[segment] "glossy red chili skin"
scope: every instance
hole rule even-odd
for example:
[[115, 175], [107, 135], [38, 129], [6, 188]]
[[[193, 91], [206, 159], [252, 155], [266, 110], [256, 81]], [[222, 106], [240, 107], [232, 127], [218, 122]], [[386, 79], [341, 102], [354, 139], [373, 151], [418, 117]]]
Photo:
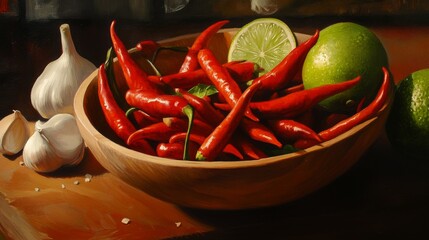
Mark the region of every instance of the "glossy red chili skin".
[[199, 68], [199, 65], [197, 57], [198, 52], [202, 49], [207, 47], [208, 44], [210, 39], [217, 33], [219, 29], [229, 22], [229, 20], [223, 20], [215, 23], [211, 25], [198, 35], [193, 44], [190, 48], [180, 69], [179, 72], [186, 72], [195, 70]]
[[148, 140], [159, 142], [167, 142], [171, 136], [177, 133], [181, 132], [186, 131], [186, 128], [182, 129], [177, 128], [168, 126], [163, 122], [158, 122], [137, 130], [133, 133], [131, 134], [127, 140], [127, 144], [131, 144], [139, 139], [143, 139]]
[[258, 148], [255, 143], [254, 143], [249, 139], [239, 134], [237, 134], [233, 136], [233, 144], [238, 147], [238, 149], [251, 159], [257, 160], [263, 158], [268, 157], [268, 155]]
[[208, 122], [212, 127], [218, 126], [225, 116], [211, 105], [209, 102], [182, 89], [176, 87], [175, 91], [187, 100], [187, 101], [204, 120]]
[[286, 141], [289, 142], [295, 142], [296, 140], [303, 139], [308, 139], [313, 140], [317, 142], [321, 142], [321, 139], [316, 132], [309, 127], [303, 124], [293, 120], [287, 119], [283, 119], [281, 120], [276, 120], [270, 121], [270, 125], [275, 133], [281, 138]]
[[[193, 87], [198, 84], [202, 84], [211, 85], [212, 83], [206, 74], [202, 69], [198, 69], [193, 71], [183, 72], [176, 73], [163, 76], [154, 76], [152, 75], [148, 76], [148, 79], [158, 84], [160, 83], [164, 83], [174, 88], [189, 89]], [[229, 62], [231, 63], [222, 64], [231, 75], [235, 81], [240, 82], [246, 82], [252, 79], [258, 69], [254, 63], [250, 62]]]
[[[232, 155], [233, 156], [238, 159], [243, 159], [243, 156], [239, 149], [234, 145], [230, 143], [227, 143], [222, 151], [223, 153]], [[199, 146], [203, 143], [207, 135], [195, 133], [193, 133], [189, 135], [189, 139], [190, 141], [195, 143]], [[184, 133], [178, 133], [170, 137], [169, 143], [171, 143], [184, 142], [186, 137], [186, 133], [182, 132]], [[195, 151], [193, 155], [194, 157], [196, 152]]]
[[151, 60], [154, 55], [161, 46], [156, 42], [152, 40], [142, 40], [144, 41], [140, 41], [136, 46], [136, 49], [140, 51], [144, 57], [150, 60]]
[[326, 85], [291, 93], [282, 97], [270, 100], [250, 103], [250, 106], [252, 110], [265, 118], [278, 118], [276, 119], [292, 118], [308, 110], [322, 100], [353, 87], [360, 82], [360, 75], [354, 79], [339, 83]]
[[156, 150], [157, 156], [165, 158], [173, 159], [177, 160], [181, 160], [182, 156], [183, 158], [184, 145], [181, 143], [166, 143], [162, 142], [157, 145]]
[[[201, 49], [198, 54], [198, 60], [202, 69], [203, 69], [221, 95], [224, 97], [228, 104], [232, 107], [236, 105], [239, 99], [242, 94], [242, 92], [238, 84], [233, 80], [231, 76], [219, 62], [216, 58], [212, 51], [208, 49]], [[255, 121], [260, 121], [248, 108], [245, 111], [245, 115], [249, 118]]]
[[185, 99], [182, 97], [174, 95], [158, 94], [154, 92], [149, 92], [143, 89], [131, 89], [126, 92], [125, 98], [128, 104], [131, 106], [135, 107], [156, 118], [171, 117], [186, 117], [183, 110], [187, 107], [190, 107]]
[[306, 41], [292, 50], [282, 61], [271, 70], [265, 74], [254, 80], [257, 81], [261, 81], [262, 85], [260, 91], [263, 92], [267, 91], [270, 92], [274, 92], [278, 90], [286, 87], [289, 80], [292, 80], [300, 69], [303, 62], [308, 52], [316, 43], [318, 39], [319, 35], [319, 30], [316, 30], [315, 34], [310, 38]]
[[360, 111], [348, 118], [339, 122], [332, 127], [323, 131], [319, 133], [320, 137], [325, 141], [332, 139], [337, 136], [349, 130], [356, 125], [365, 121], [375, 116], [387, 101], [392, 90], [392, 80], [389, 73], [388, 68], [384, 67], [382, 68], [384, 75], [383, 82], [374, 100], [367, 106]]
[[252, 139], [256, 141], [267, 143], [275, 146], [279, 148], [283, 147], [282, 146], [282, 143], [278, 140], [275, 134], [267, 127], [263, 124], [259, 122], [255, 122], [249, 119], [245, 118], [243, 118], [240, 124], [240, 128]]
[[[383, 66], [384, 77], [382, 85], [379, 90], [374, 100], [367, 106], [360, 111], [349, 117], [339, 122], [333, 126], [325, 130], [321, 131], [318, 135], [321, 137], [322, 141], [327, 141], [332, 139], [344, 133], [352, 128], [357, 125], [377, 115], [380, 110], [389, 99], [389, 95], [393, 91], [392, 84], [392, 80], [389, 72], [387, 68]], [[300, 140], [295, 143], [295, 147], [302, 149], [314, 146], [317, 142], [310, 140]]]
[[143, 70], [131, 56], [123, 43], [117, 35], [115, 31], [115, 21], [112, 21], [110, 29], [110, 33], [113, 46], [126, 81], [129, 88], [132, 89], [143, 89], [146, 91], [155, 92], [160, 94], [164, 92], [162, 85], [158, 85], [148, 80], [148, 75]]
[[115, 100], [111, 91], [108, 84], [107, 77], [105, 72], [104, 63], [98, 68], [98, 95], [101, 106], [103, 112], [107, 122], [112, 130], [124, 141], [136, 130], [132, 123], [128, 119], [125, 114], [125, 113], [119, 106]]
[[[98, 94], [100, 105], [107, 123], [117, 136], [125, 142], [127, 142], [128, 137], [135, 131], [135, 127], [133, 125], [126, 116], [124, 111], [120, 107], [115, 100], [111, 91], [109, 87], [104, 65], [103, 63], [99, 68], [98, 73]], [[143, 141], [137, 141], [129, 146], [136, 150], [149, 154], [154, 155], [155, 151], [153, 149], [147, 141], [141, 140]]]
[[202, 160], [211, 161], [215, 160], [218, 155], [228, 142], [240, 123], [253, 96], [258, 89], [260, 85], [258, 84], [253, 84], [249, 87], [248, 87], [239, 99], [237, 103], [225, 118], [205, 140], [202, 144], [198, 150], [196, 158], [198, 160]]

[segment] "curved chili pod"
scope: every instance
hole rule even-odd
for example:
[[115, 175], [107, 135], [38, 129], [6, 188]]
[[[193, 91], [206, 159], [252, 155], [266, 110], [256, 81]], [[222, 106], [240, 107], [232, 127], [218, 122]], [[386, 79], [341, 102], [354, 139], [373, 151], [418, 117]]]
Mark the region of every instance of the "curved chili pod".
[[287, 119], [283, 119], [281, 120], [276, 120], [270, 121], [270, 125], [275, 133], [281, 138], [287, 141], [292, 142], [293, 142], [300, 139], [308, 139], [313, 140], [317, 142], [321, 142], [322, 140], [321, 139], [316, 132], [309, 127], [303, 124], [293, 120]]
[[152, 60], [153, 57], [157, 51], [161, 46], [155, 41], [151, 40], [142, 40], [144, 41], [140, 41], [136, 46], [136, 49], [140, 51], [145, 58]]
[[[182, 142], [177, 142], [175, 143], [159, 143], [156, 148], [156, 150], [157, 156], [167, 158], [179, 160], [182, 160], [182, 157], [184, 153], [185, 147], [184, 143]], [[198, 149], [198, 145], [192, 142], [190, 142], [189, 147], [190, 154], [191, 156], [190, 160], [195, 160], [193, 157]]]
[[[111, 129], [115, 132], [115, 134], [125, 142], [127, 142], [128, 137], [135, 131], [135, 127], [133, 125], [126, 116], [125, 113], [119, 106], [115, 100], [111, 91], [109, 87], [104, 65], [103, 63], [99, 68], [98, 73], [98, 95], [101, 107], [106, 120]], [[144, 140], [140, 140], [142, 141], [137, 141], [130, 145], [133, 149], [152, 155], [156, 154], [148, 142]]]
[[259, 122], [255, 122], [249, 119], [243, 118], [240, 124], [240, 128], [252, 139], [261, 142], [267, 143], [275, 146], [281, 149], [282, 145], [282, 144], [271, 130], [263, 124]]
[[217, 126], [223, 120], [225, 116], [220, 112], [215, 109], [212, 105], [202, 98], [201, 98], [190, 93], [182, 89], [176, 87], [175, 91], [188, 101], [188, 102], [196, 111], [205, 120], [212, 126]]
[[384, 75], [383, 82], [374, 100], [367, 106], [360, 111], [348, 118], [339, 122], [332, 127], [323, 131], [319, 133], [320, 137], [325, 141], [329, 140], [349, 130], [356, 125], [365, 121], [375, 116], [378, 112], [381, 109], [388, 99], [389, 93], [392, 89], [391, 85], [391, 81], [390, 74], [387, 68], [383, 67], [382, 68]]
[[193, 44], [190, 48], [180, 69], [179, 72], [186, 72], [198, 69], [199, 65], [197, 57], [198, 52], [202, 49], [207, 47], [209, 41], [217, 31], [230, 21], [228, 20], [223, 20], [215, 23], [211, 25], [198, 35]]
[[233, 137], [233, 141], [234, 145], [236, 145], [244, 154], [252, 159], [258, 159], [267, 157], [269, 156], [262, 151], [252, 142], [250, 140], [239, 134], [238, 134], [234, 136]]
[[[250, 108], [256, 113], [268, 119], [275, 119], [292, 118], [308, 110], [322, 100], [329, 97], [346, 90], [356, 85], [360, 81], [361, 77], [359, 76], [354, 79], [338, 83], [324, 85], [310, 89], [306, 89], [301, 91], [297, 91], [284, 96], [269, 100], [250, 103]], [[231, 110], [230, 105], [219, 103], [214, 103], [215, 107], [222, 110], [227, 111]]]
[[302, 64], [309, 50], [314, 46], [318, 39], [319, 35], [319, 30], [316, 30], [315, 34], [305, 42], [301, 44], [295, 48], [277, 65], [271, 70], [265, 74], [254, 80], [257, 81], [261, 81], [262, 85], [260, 91], [269, 91], [273, 92], [285, 88], [289, 80], [290, 80], [296, 75]]
[[[198, 60], [201, 67], [205, 72], [219, 92], [225, 99], [230, 106], [232, 107], [236, 105], [239, 99], [242, 94], [242, 92], [238, 84], [234, 81], [230, 75], [225, 69], [219, 62], [216, 58], [211, 50], [207, 49], [201, 49], [198, 54]], [[249, 106], [245, 111], [245, 116], [255, 121], [259, 121], [259, 119], [251, 112]]]
[[[227, 143], [222, 151], [225, 153], [231, 154], [239, 159], [243, 159], [243, 156], [236, 146], [230, 143]], [[169, 143], [173, 143], [182, 142], [184, 141], [186, 137], [186, 133], [178, 133], [170, 137]], [[205, 138], [205, 136], [196, 134], [192, 134], [189, 136], [189, 140], [192, 142], [198, 143], [200, 145], [204, 142]]]
[[182, 97], [174, 95], [158, 94], [154, 92], [149, 92], [144, 89], [131, 89], [126, 92], [125, 98], [129, 105], [140, 109], [151, 116], [156, 118], [171, 117], [186, 117], [185, 110], [187, 108], [191, 108], [187, 101]]
[[266, 118], [289, 118], [294, 117], [306, 111], [324, 99], [351, 88], [360, 82], [361, 77], [359, 76], [354, 79], [339, 83], [333, 84], [324, 85], [317, 87], [291, 93], [282, 97], [270, 100], [258, 102], [253, 102], [249, 105], [255, 112]]
[[[205, 72], [201, 69], [197, 69], [197, 70], [185, 72], [181, 72], [162, 76], [155, 76], [151, 75], [147, 77], [149, 80], [159, 84], [160, 82], [168, 85], [174, 88], [188, 89], [198, 84], [204, 84], [211, 85], [212, 83]], [[259, 71], [258, 65], [252, 62], [231, 62], [223, 64], [223, 65], [233, 78], [236, 82], [246, 82], [252, 79], [255, 74]]]
[[215, 129], [204, 141], [197, 152], [196, 157], [197, 160], [205, 160], [210, 161], [214, 160], [224, 147], [229, 140], [241, 121], [247, 109], [251, 99], [260, 86], [260, 84], [253, 84], [246, 89], [239, 99], [237, 103], [221, 123]]
[[140, 139], [150, 140], [160, 142], [166, 142], [173, 135], [180, 132], [186, 131], [186, 127], [182, 129], [183, 128], [177, 128], [168, 126], [163, 122], [158, 122], [145, 127], [138, 130], [131, 134], [127, 140], [127, 144], [131, 144], [136, 141]]
[[163, 93], [163, 89], [161, 85], [158, 85], [152, 82], [147, 79], [147, 73], [143, 71], [143, 70], [135, 61], [129, 54], [127, 49], [121, 40], [120, 40], [115, 31], [115, 21], [112, 21], [110, 28], [110, 33], [113, 47], [117, 56], [127, 84], [130, 89], [143, 89], [146, 91], [155, 92], [160, 94]]

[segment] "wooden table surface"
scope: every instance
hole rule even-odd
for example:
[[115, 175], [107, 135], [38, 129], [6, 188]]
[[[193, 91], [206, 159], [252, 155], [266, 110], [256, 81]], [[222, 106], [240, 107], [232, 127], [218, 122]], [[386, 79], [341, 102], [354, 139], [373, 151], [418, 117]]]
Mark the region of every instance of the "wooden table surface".
[[[22, 157], [20, 153], [14, 156], [0, 156], [0, 229], [6, 239], [339, 239], [395, 238], [410, 239], [429, 235], [429, 162], [415, 161], [396, 154], [383, 134], [352, 169], [332, 183], [309, 196], [291, 203], [267, 208], [237, 211], [213, 211], [183, 208], [156, 199], [126, 184], [102, 168], [88, 150], [83, 161], [78, 167], [61, 170], [51, 174], [39, 174], [21, 165]], [[108, 21], [75, 20], [63, 21], [30, 22], [0, 19], [0, 92], [0, 118], [17, 108], [31, 121], [39, 119], [29, 100], [31, 86], [48, 62], [57, 58], [60, 54], [59, 25], [64, 22], [69, 22], [77, 51], [97, 65], [104, 61], [105, 53], [110, 45], [108, 33]], [[391, 70], [397, 82], [413, 71], [429, 66], [429, 22], [421, 19], [374, 18], [370, 19], [356, 18], [352, 19], [336, 18], [306, 19], [284, 19], [295, 32], [311, 33], [337, 21], [351, 20], [368, 26], [379, 36], [388, 52]], [[200, 31], [216, 19], [205, 19], [196, 21], [188, 20], [145, 23], [128, 21], [118, 22], [117, 28], [124, 41], [131, 47], [138, 41], [146, 38], [158, 40], [178, 35]], [[229, 27], [239, 27], [250, 19], [233, 19]], [[93, 175], [90, 182], [85, 182], [85, 174]], [[120, 222], [125, 218], [131, 219], [128, 225]]]

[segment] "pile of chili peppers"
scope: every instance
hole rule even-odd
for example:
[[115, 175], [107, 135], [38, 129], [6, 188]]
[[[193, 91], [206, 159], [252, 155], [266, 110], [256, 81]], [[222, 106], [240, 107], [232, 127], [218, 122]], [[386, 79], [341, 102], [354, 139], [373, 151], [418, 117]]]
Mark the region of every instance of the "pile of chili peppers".
[[[99, 67], [98, 76], [98, 96], [106, 121], [114, 132], [128, 147], [147, 154], [173, 159], [202, 160], [206, 161], [223, 160], [258, 159], [291, 152], [312, 146], [331, 139], [349, 130], [354, 126], [375, 116], [388, 99], [391, 83], [388, 70], [383, 68], [384, 80], [375, 99], [367, 106], [360, 105], [353, 114], [327, 113], [316, 106], [321, 100], [351, 88], [360, 82], [360, 76], [341, 83], [322, 86], [306, 90], [297, 77], [308, 52], [317, 41], [319, 34], [318, 30], [305, 42], [294, 49], [274, 68], [263, 76], [257, 76], [260, 69], [256, 64], [249, 61], [221, 63], [209, 47], [210, 39], [229, 21], [225, 20], [214, 23], [201, 33], [190, 47], [166, 47], [150, 40], [145, 40], [137, 44], [136, 48], [146, 57], [148, 62], [156, 69], [153, 63], [159, 50], [186, 51], [183, 63], [177, 73], [166, 75], [146, 73], [130, 55], [125, 46], [115, 31], [115, 21], [111, 23], [110, 32], [114, 53], [109, 50], [106, 62]], [[128, 88], [125, 94], [121, 95], [117, 87], [112, 62], [113, 54], [116, 55]], [[205, 90], [203, 95], [195, 94], [194, 89]]]

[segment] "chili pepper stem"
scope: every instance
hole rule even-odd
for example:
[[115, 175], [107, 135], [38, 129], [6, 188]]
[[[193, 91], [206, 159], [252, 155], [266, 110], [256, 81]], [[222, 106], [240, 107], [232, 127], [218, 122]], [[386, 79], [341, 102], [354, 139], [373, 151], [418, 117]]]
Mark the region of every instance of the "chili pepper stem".
[[189, 150], [189, 139], [191, 132], [193, 123], [194, 113], [193, 108], [189, 105], [183, 108], [183, 113], [187, 116], [188, 120], [188, 127], [184, 144], [183, 158], [184, 160], [188, 160], [190, 159]]

